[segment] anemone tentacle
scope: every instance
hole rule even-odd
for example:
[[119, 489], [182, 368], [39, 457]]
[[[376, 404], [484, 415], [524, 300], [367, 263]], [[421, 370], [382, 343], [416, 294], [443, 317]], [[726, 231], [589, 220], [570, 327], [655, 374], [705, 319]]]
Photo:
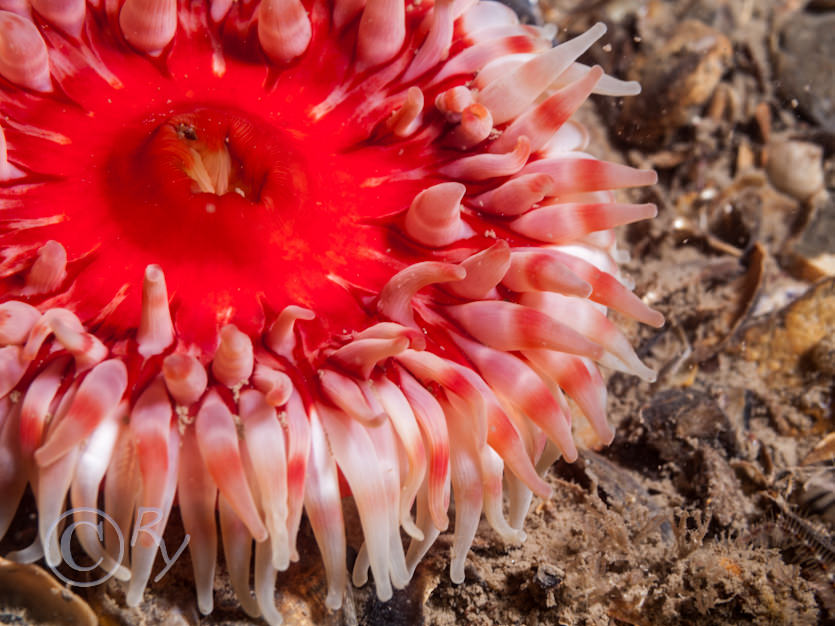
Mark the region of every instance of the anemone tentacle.
[[[190, 543], [198, 607], [205, 615], [213, 610], [212, 589], [220, 537], [231, 581], [245, 613], [281, 623], [275, 604], [275, 574], [301, 558], [295, 543], [304, 511], [318, 543], [328, 579], [327, 607], [338, 609], [348, 580], [341, 497], [354, 496], [364, 537], [351, 579], [363, 585], [371, 571], [381, 601], [407, 584], [421, 558], [447, 526], [450, 497], [456, 502], [450, 576], [458, 583], [482, 513], [504, 542], [523, 541], [522, 523], [533, 493], [547, 498], [550, 490], [537, 471], [555, 455], [577, 459], [568, 395], [604, 444], [614, 436], [605, 418], [605, 387], [599, 366], [654, 377], [605, 313], [610, 308], [657, 327], [664, 322], [620, 281], [611, 228], [655, 215], [654, 205], [618, 203], [612, 190], [653, 184], [656, 174], [594, 159], [585, 152], [588, 135], [571, 117], [592, 92], [627, 95], [637, 88], [576, 61], [606, 30], [602, 24], [553, 47], [551, 29], [521, 25], [512, 10], [488, 0], [438, 0], [413, 4], [398, 0], [262, 0], [258, 2], [143, 0], [89, 3], [33, 1], [21, 14], [0, 10], [0, 385], [0, 539], [7, 532], [28, 484], [40, 515], [38, 539], [11, 557], [57, 565], [63, 557], [53, 528], [66, 509], [88, 523], [97, 504], [126, 535], [142, 529], [123, 556], [112, 537], [79, 530], [82, 549], [127, 586], [128, 605], [141, 602], [172, 506], [178, 506]], [[503, 482], [509, 487], [509, 518], [503, 515]]]

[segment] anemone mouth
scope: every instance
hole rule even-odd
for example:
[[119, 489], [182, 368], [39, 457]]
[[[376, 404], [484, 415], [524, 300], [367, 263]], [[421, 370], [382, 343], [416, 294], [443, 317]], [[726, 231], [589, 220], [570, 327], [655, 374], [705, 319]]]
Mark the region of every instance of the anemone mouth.
[[[39, 539], [15, 557], [60, 562], [60, 548], [50, 529], [69, 503], [77, 522], [103, 498], [105, 512], [123, 529], [142, 527], [133, 514], [152, 509], [161, 514], [123, 562], [93, 534], [78, 537], [87, 553], [128, 584], [128, 604], [138, 604], [150, 575], [160, 535], [176, 497], [191, 544], [199, 609], [211, 612], [218, 517], [231, 578], [244, 610], [278, 624], [273, 598], [275, 574], [297, 559], [295, 536], [305, 510], [329, 574], [328, 607], [338, 608], [346, 582], [341, 486], [356, 500], [365, 540], [354, 567], [353, 582], [364, 584], [370, 568], [381, 600], [406, 583], [419, 560], [446, 525], [450, 493], [457, 501], [451, 577], [458, 583], [482, 511], [504, 541], [518, 541], [531, 493], [549, 493], [536, 470], [560, 454], [576, 459], [568, 395], [604, 444], [614, 436], [604, 416], [605, 386], [597, 364], [653, 378], [605, 314], [607, 306], [655, 326], [664, 321], [618, 281], [612, 227], [654, 215], [654, 205], [617, 203], [611, 190], [654, 183], [655, 174], [596, 160], [584, 152], [587, 135], [570, 117], [592, 91], [626, 96], [636, 89], [575, 61], [606, 30], [601, 25], [552, 49], [548, 30], [520, 25], [512, 12], [493, 2], [367, 0], [227, 2], [176, 4], [165, 0], [128, 0], [93, 8], [83, 2], [33, 3], [34, 11], [0, 12], [0, 206], [5, 212], [0, 227], [0, 454], [0, 538], [28, 483], [37, 499]], [[510, 521], [502, 512], [503, 476], [511, 493]], [[255, 569], [255, 598], [249, 593], [249, 567]], [[400, 529], [412, 538], [406, 551]]]

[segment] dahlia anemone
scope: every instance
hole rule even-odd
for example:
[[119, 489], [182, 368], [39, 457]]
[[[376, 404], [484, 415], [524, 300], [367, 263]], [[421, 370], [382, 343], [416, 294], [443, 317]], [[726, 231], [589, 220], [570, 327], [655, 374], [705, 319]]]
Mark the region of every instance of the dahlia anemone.
[[[458, 583], [482, 512], [504, 542], [519, 542], [532, 493], [546, 498], [551, 491], [538, 472], [558, 456], [575, 460], [569, 397], [603, 444], [614, 436], [604, 416], [605, 388], [598, 364], [653, 379], [606, 313], [608, 307], [656, 327], [664, 322], [618, 279], [612, 227], [655, 215], [654, 205], [617, 203], [611, 190], [654, 183], [656, 174], [598, 160], [583, 152], [588, 134], [570, 118], [591, 93], [630, 95], [639, 89], [575, 60], [606, 31], [602, 24], [554, 48], [552, 29], [521, 25], [513, 12], [494, 1], [461, 0], [407, 3], [400, 0], [217, 0], [176, 4], [173, 0], [3, 0], [0, 15], [0, 244], [0, 538], [6, 533], [28, 484], [38, 509], [38, 540], [10, 556], [56, 566], [63, 559], [55, 525], [68, 516], [79, 522], [74, 534], [91, 558], [127, 584], [127, 604], [140, 603], [174, 501], [189, 537], [199, 609], [211, 612], [219, 527], [231, 582], [246, 613], [280, 623], [274, 600], [275, 574], [300, 558], [295, 546], [302, 513], [306, 512], [327, 571], [329, 608], [339, 608], [347, 581], [342, 496], [352, 495], [365, 537], [353, 569], [353, 583], [363, 584], [370, 568], [381, 601], [403, 586], [447, 522], [451, 495], [456, 503], [450, 577]], [[134, 542], [121, 555], [111, 532], [103, 539], [90, 521], [99, 507]], [[508, 516], [503, 512], [503, 487], [509, 494]]]

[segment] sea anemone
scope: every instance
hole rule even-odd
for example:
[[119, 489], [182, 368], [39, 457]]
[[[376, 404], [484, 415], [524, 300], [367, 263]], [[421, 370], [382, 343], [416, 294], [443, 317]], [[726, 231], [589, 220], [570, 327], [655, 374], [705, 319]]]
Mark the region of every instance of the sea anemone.
[[[211, 612], [219, 527], [231, 582], [246, 613], [281, 622], [274, 601], [276, 573], [300, 558], [295, 546], [302, 513], [306, 513], [327, 571], [329, 608], [340, 608], [347, 581], [342, 497], [354, 497], [364, 538], [353, 568], [353, 583], [364, 584], [370, 568], [381, 601], [407, 584], [416, 566], [447, 523], [451, 495], [455, 506], [450, 578], [459, 583], [482, 512], [504, 542], [519, 542], [530, 497], [551, 492], [539, 472], [557, 457], [576, 459], [570, 410], [579, 410], [603, 444], [614, 436], [604, 416], [605, 388], [598, 364], [653, 379], [606, 313], [608, 307], [656, 327], [664, 322], [618, 279], [613, 227], [655, 215], [654, 205], [617, 203], [611, 190], [654, 183], [655, 173], [601, 161], [583, 152], [588, 136], [571, 116], [590, 94], [633, 95], [639, 89], [575, 60], [606, 31], [600, 23], [573, 39], [552, 47], [553, 29], [522, 25], [510, 9], [490, 1], [316, 0], [193, 0], [3, 0], [0, 15], [0, 485], [0, 537], [6, 534], [28, 484], [38, 511], [38, 538], [11, 557], [60, 565], [59, 525], [74, 520], [74, 536], [92, 559], [127, 585], [126, 604], [139, 604], [175, 500], [187, 533], [200, 611]], [[98, 514], [110, 521], [104, 537], [94, 522]], [[135, 540], [122, 546], [114, 529]]]

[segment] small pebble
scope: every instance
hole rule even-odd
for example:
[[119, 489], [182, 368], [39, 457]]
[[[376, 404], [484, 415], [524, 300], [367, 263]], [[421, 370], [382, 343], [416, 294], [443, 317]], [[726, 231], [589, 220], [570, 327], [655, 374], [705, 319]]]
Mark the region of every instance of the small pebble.
[[771, 183], [778, 189], [801, 201], [808, 199], [824, 187], [824, 174], [822, 161], [823, 149], [818, 144], [789, 140], [774, 140], [768, 144], [768, 155], [767, 172]]

